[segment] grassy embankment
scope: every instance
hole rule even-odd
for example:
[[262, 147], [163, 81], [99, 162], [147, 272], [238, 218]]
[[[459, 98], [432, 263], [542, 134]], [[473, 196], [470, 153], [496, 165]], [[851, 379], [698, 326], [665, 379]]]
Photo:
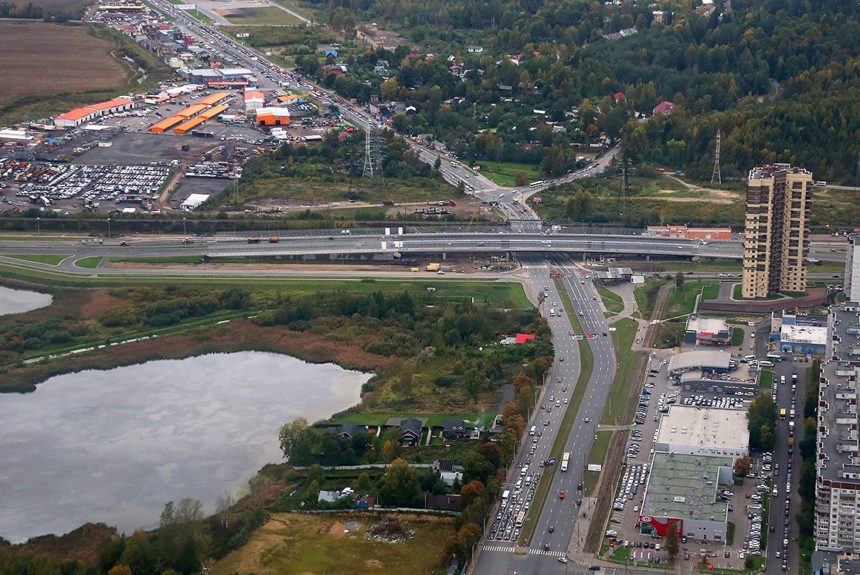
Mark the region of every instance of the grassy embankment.
[[598, 285], [597, 290], [602, 300], [604, 306], [606, 310], [607, 316], [613, 316], [623, 311], [624, 307], [623, 299], [619, 295], [604, 287]]
[[526, 176], [526, 183], [540, 180], [542, 175], [538, 166], [530, 164], [511, 162], [497, 162], [481, 160], [479, 163], [481, 170], [478, 172], [500, 186], [509, 187], [513, 187], [517, 185], [515, 180], [517, 172], [523, 172]]
[[[579, 342], [579, 375], [568, 406], [559, 428], [549, 456], [560, 462], [561, 456], [576, 418], [594, 367], [594, 357], [588, 340], [584, 339]], [[519, 543], [527, 546], [531, 539], [538, 519], [549, 492], [550, 486], [558, 465], [544, 469], [540, 482], [534, 496], [531, 507], [522, 527]], [[582, 333], [583, 329], [565, 288], [561, 280], [555, 279], [555, 286], [559, 294], [569, 320], [575, 333]]]
[[80, 259], [74, 262], [75, 267], [78, 267], [88, 269], [94, 269], [98, 267], [101, 263], [103, 258], [100, 256], [91, 256]]
[[[368, 527], [381, 521], [383, 517], [365, 514], [311, 515], [278, 513], [272, 515], [267, 523], [254, 533], [247, 544], [216, 563], [211, 570], [212, 575], [230, 575], [236, 573], [255, 573], [259, 575], [274, 575], [282, 573], [338, 573], [346, 575], [358, 575], [377, 571], [387, 573], [436, 573], [443, 567], [439, 561], [452, 528], [453, 519], [415, 515], [402, 517], [406, 524], [415, 531], [415, 536], [403, 543], [393, 544], [371, 541], [364, 538]], [[344, 527], [348, 521], [352, 528], [347, 532]]]

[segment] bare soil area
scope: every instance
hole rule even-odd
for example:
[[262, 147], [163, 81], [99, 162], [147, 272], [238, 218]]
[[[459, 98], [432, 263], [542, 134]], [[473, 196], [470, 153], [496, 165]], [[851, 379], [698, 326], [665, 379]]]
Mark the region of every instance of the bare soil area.
[[112, 44], [91, 34], [89, 27], [84, 25], [65, 25], [37, 22], [17, 22], [1, 21], [0, 26], [0, 77], [16, 79], [11, 82], [6, 82], [0, 92], [0, 108], [23, 98], [36, 98], [57, 94], [119, 89], [126, 85], [133, 72], [129, 67], [121, 62], [111, 54]]

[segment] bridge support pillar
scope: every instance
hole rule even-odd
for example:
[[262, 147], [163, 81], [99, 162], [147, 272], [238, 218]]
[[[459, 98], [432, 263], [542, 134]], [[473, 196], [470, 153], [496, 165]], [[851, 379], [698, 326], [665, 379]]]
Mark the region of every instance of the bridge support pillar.
[[443, 261], [447, 259], [447, 253], [442, 251], [441, 258]]

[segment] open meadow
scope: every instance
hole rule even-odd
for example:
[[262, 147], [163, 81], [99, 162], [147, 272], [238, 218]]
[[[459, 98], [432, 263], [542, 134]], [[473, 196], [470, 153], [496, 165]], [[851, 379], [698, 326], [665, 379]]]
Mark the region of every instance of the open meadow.
[[0, 73], [3, 77], [16, 80], [5, 82], [0, 94], [0, 109], [22, 98], [32, 101], [41, 97], [68, 92], [86, 92], [117, 89], [124, 87], [132, 74], [130, 69], [111, 55], [113, 44], [94, 35], [87, 26], [53, 24], [38, 22], [27, 22], [21, 23], [5, 21], [0, 23]]
[[320, 575], [337, 573], [342, 575], [376, 573], [384, 574], [425, 574], [435, 572], [441, 565], [446, 540], [451, 532], [451, 518], [425, 517], [404, 518], [404, 523], [416, 532], [414, 537], [402, 543], [384, 543], [364, 539], [367, 528], [381, 521], [381, 517], [369, 514], [337, 515], [309, 515], [280, 513], [271, 515], [270, 520], [253, 534], [247, 544], [219, 561], [210, 571], [213, 575], [251, 574], [266, 575], [297, 573]]

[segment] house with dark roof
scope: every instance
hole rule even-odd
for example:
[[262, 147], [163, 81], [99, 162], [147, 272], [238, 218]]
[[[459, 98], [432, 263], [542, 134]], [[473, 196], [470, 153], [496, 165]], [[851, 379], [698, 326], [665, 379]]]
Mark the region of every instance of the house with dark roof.
[[442, 436], [447, 439], [456, 439], [467, 438], [471, 436], [472, 427], [467, 427], [463, 419], [454, 418], [443, 421], [442, 425]]
[[337, 435], [346, 439], [351, 440], [358, 435], [368, 433], [368, 427], [352, 423], [344, 423], [334, 429]]
[[413, 418], [408, 418], [400, 420], [400, 442], [402, 446], [415, 446], [420, 442], [423, 424], [421, 420]]
[[450, 472], [454, 471], [454, 461], [451, 459], [445, 459], [441, 458], [433, 461], [431, 465], [432, 471], [436, 473], [440, 473], [444, 471]]
[[460, 501], [461, 497], [459, 494], [447, 494], [435, 495], [428, 493], [425, 496], [425, 508], [450, 511], [460, 511], [461, 505]]

